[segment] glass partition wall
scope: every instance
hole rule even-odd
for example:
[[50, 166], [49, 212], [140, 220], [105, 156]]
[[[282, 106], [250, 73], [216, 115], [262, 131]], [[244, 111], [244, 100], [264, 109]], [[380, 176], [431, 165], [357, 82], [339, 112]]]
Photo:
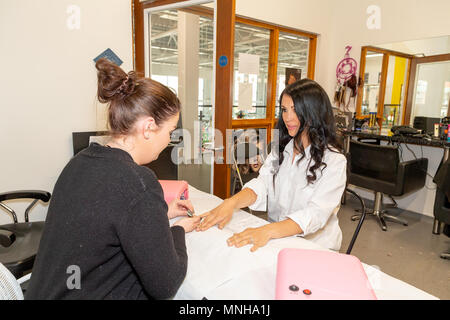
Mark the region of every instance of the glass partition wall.
[[[191, 149], [192, 157], [204, 158], [214, 144], [212, 140], [217, 117], [214, 113], [215, 96], [220, 88], [215, 91], [216, 74], [222, 66], [220, 58], [216, 67], [215, 39], [216, 35], [214, 9], [204, 5], [208, 0], [175, 1], [169, 5], [164, 1], [159, 1], [163, 5], [157, 6], [158, 1], [140, 1], [134, 0], [136, 23], [144, 23], [143, 35], [136, 35], [136, 65], [139, 70], [145, 70], [146, 75], [172, 88], [178, 95], [182, 104], [182, 127], [190, 131], [192, 136], [199, 132], [198, 144]], [[235, 16], [234, 33], [234, 55], [233, 60], [234, 72], [232, 80], [231, 129], [258, 129], [260, 141], [271, 142], [271, 132], [277, 121], [276, 106], [281, 92], [290, 78], [297, 80], [306, 77], [314, 79], [317, 38], [315, 34], [255, 20], [240, 16]], [[184, 177], [187, 170], [180, 164], [179, 169], [179, 177]], [[204, 175], [208, 169], [199, 169], [198, 175]], [[206, 186], [194, 185], [201, 190], [208, 191]], [[142, 18], [138, 15], [141, 9], [144, 13]], [[193, 127], [194, 122], [202, 124]]]
[[276, 99], [275, 118], [278, 118], [280, 110], [279, 105], [279, 96], [287, 85], [299, 79], [308, 77], [308, 59], [310, 42], [308, 37], [284, 32], [280, 32], [278, 43], [278, 53], [277, 76]]
[[190, 108], [189, 112], [196, 110], [197, 120], [201, 121], [202, 141], [202, 145], [206, 144], [211, 142], [211, 132], [210, 128], [213, 114], [212, 110], [213, 82], [214, 27], [212, 18], [204, 16], [200, 16], [178, 10], [166, 10], [152, 13], [150, 21], [151, 25], [150, 68], [151, 78], [166, 85], [180, 95], [179, 89], [184, 90], [186, 86], [179, 82], [179, 62], [183, 63], [179, 54], [179, 37], [178, 28], [179, 20], [185, 23], [189, 20], [189, 41], [195, 40], [197, 45], [184, 51], [189, 55], [188, 64], [196, 64], [195, 73], [198, 74], [198, 82], [189, 82], [189, 87], [195, 87], [195, 92], [189, 89], [191, 95], [196, 96], [197, 105]]
[[233, 99], [234, 97], [232, 124], [233, 129], [263, 128], [267, 134], [266, 141], [271, 141], [271, 130], [275, 127], [279, 113], [279, 96], [287, 84], [302, 78], [314, 79], [315, 58], [317, 35], [237, 16], [235, 27], [234, 81], [233, 86], [234, 90]]
[[268, 68], [269, 58], [270, 30], [252, 26], [237, 22], [235, 26], [234, 63], [234, 86], [233, 115], [232, 119], [266, 119], [267, 90]]
[[183, 140], [173, 139], [180, 142], [176, 147], [178, 171], [179, 179], [188, 181], [192, 185], [205, 192], [212, 192], [212, 166], [214, 154], [208, 147], [212, 146], [213, 131], [214, 65], [215, 46], [214, 15], [203, 15], [194, 13], [191, 7], [184, 7], [182, 2], [178, 7], [169, 9], [151, 9], [146, 12], [146, 17], [148, 24], [148, 37], [147, 76], [171, 88], [179, 97], [181, 104], [181, 126], [184, 131], [175, 130], [173, 138], [183, 136]]

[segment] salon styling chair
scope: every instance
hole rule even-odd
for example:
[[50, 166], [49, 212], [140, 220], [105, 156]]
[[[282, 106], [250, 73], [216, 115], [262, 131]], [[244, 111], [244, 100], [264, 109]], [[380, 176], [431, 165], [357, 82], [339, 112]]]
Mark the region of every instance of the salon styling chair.
[[[23, 191], [16, 191], [4, 193], [0, 193], [0, 207], [8, 212], [12, 216], [13, 224], [0, 225], [0, 261], [16, 278], [20, 278], [26, 273], [32, 270], [44, 227], [45, 221], [33, 222], [29, 222], [29, 212], [38, 201], [48, 202], [52, 196], [49, 192], [36, 190], [27, 190]], [[15, 211], [3, 202], [18, 199], [28, 199], [32, 200], [31, 204], [26, 208], [24, 216], [26, 221], [19, 224]]]
[[[383, 194], [395, 196], [401, 196], [419, 190], [425, 185], [428, 163], [428, 159], [422, 158], [409, 161], [401, 162], [399, 157], [398, 146], [380, 145], [376, 145], [363, 143], [352, 140], [350, 144], [349, 156], [350, 160], [350, 166], [349, 183], [356, 186], [372, 190], [375, 192], [374, 208], [370, 215], [377, 217], [383, 231], [387, 230], [385, 219], [408, 226], [407, 221], [401, 219], [388, 214], [382, 208]], [[360, 219], [361, 215], [354, 215], [352, 218], [353, 221]]]
[[[369, 144], [377, 145], [381, 145], [381, 140], [377, 138], [368, 138], [358, 137], [357, 140], [359, 142]], [[392, 203], [385, 204], [385, 203], [382, 204], [384, 208], [397, 208], [398, 206], [397, 202], [395, 200], [392, 196], [393, 195], [388, 195]], [[373, 210], [367, 210], [367, 213], [373, 213]], [[385, 210], [381, 210], [385, 213], [388, 212]], [[355, 211], [360, 212], [362, 212], [358, 209]]]
[[[437, 186], [433, 212], [436, 220], [445, 225], [443, 233], [450, 238], [450, 158], [445, 164], [441, 164], [435, 176], [434, 182], [435, 182]], [[445, 252], [440, 255], [441, 258], [446, 259], [450, 259], [450, 252]]]

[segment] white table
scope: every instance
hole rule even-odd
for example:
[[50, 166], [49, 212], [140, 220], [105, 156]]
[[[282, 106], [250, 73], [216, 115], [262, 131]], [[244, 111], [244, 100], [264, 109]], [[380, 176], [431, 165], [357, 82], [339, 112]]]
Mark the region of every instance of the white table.
[[[263, 225], [268, 222], [244, 211], [240, 210], [235, 212], [231, 221], [223, 230], [213, 227], [203, 232], [193, 232], [186, 234], [186, 241], [188, 256], [188, 268], [185, 280], [174, 298], [198, 300], [204, 298], [218, 300], [273, 300], [275, 295], [275, 281], [278, 252], [284, 248], [295, 248], [317, 250], [328, 250], [312, 242], [296, 236], [280, 239], [272, 240], [265, 246], [254, 252], [250, 252], [250, 245], [239, 248], [229, 247], [225, 242], [233, 233], [242, 231], [248, 227], [255, 227]], [[388, 275], [373, 267], [363, 263], [366, 273], [378, 299], [437, 299], [437, 298], [415, 287]], [[189, 197], [198, 215], [214, 208], [221, 203], [222, 199], [189, 186]]]

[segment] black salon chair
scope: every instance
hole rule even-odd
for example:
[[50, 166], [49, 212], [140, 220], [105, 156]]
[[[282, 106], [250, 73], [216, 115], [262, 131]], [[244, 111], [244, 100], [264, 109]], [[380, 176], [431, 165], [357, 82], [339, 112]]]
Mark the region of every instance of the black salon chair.
[[[368, 138], [358, 137], [357, 140], [359, 142], [369, 144], [377, 145], [381, 145], [381, 140], [377, 138]], [[389, 204], [383, 203], [382, 202], [382, 206], [385, 208], [397, 208], [398, 206], [397, 202], [395, 200], [392, 196], [393, 195], [387, 195], [391, 201], [393, 203], [387, 203]], [[371, 209], [367, 210], [367, 213], [373, 213], [373, 210], [369, 210]], [[387, 211], [382, 209], [383, 213], [386, 213]], [[360, 212], [359, 208], [357, 211], [358, 212]], [[373, 193], [376, 194], [376, 193], [377, 192]]]
[[[379, 145], [367, 144], [351, 140], [350, 145], [350, 150], [349, 154], [350, 162], [350, 166], [349, 183], [356, 186], [372, 190], [375, 192], [375, 201], [373, 210], [371, 214], [377, 217], [381, 225], [383, 231], [387, 230], [385, 219], [408, 226], [406, 221], [387, 214], [382, 208], [383, 193], [394, 196], [401, 196], [418, 190], [424, 186], [426, 177], [428, 163], [428, 159], [424, 158], [404, 162], [400, 162], [398, 148], [398, 146]], [[361, 215], [356, 215], [352, 217], [353, 221], [359, 219]]]
[[[18, 191], [3, 193], [0, 194], [0, 207], [4, 209], [11, 215], [14, 222], [13, 224], [0, 225], [0, 262], [17, 278], [21, 277], [32, 269], [39, 245], [45, 222], [29, 222], [29, 212], [38, 201], [48, 202], [52, 196], [49, 192], [33, 190], [28, 191]], [[31, 204], [25, 209], [25, 223], [19, 223], [15, 211], [3, 202], [16, 199], [32, 199]]]
[[[435, 176], [433, 181], [437, 184], [434, 208], [434, 213], [435, 219], [441, 223], [445, 224], [443, 233], [449, 237], [450, 237], [450, 159], [445, 162], [446, 163], [440, 165]], [[450, 252], [446, 252], [441, 254], [441, 258], [446, 259], [450, 259]]]
[[[438, 188], [436, 190], [436, 194], [434, 206], [434, 215], [436, 219], [440, 222], [445, 224], [444, 230], [444, 234], [446, 234], [449, 238], [450, 236], [450, 200], [445, 194], [442, 189]], [[450, 252], [446, 252], [441, 254], [441, 258], [450, 259]], [[450, 174], [447, 178], [450, 179]]]

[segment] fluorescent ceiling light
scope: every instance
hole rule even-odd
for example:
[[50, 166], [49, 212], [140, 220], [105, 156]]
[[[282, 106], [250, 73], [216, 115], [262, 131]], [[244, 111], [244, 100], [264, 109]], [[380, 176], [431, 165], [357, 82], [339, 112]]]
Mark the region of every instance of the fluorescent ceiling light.
[[381, 57], [384, 55], [380, 53], [376, 53], [378, 54], [374, 54], [366, 55], [367, 58], [380, 57]]

